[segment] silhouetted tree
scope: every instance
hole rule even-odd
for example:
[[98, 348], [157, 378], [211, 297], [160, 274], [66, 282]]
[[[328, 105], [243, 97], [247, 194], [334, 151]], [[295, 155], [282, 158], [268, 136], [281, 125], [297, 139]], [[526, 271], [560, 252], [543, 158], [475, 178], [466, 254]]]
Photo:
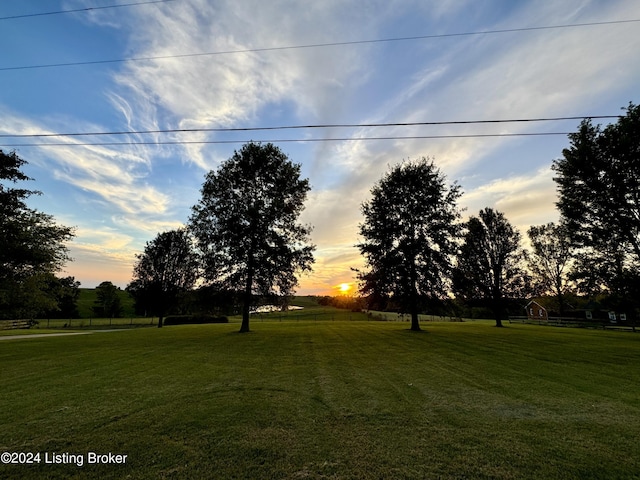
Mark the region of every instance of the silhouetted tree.
[[640, 265], [640, 106], [629, 104], [625, 115], [620, 117], [617, 122], [602, 129], [599, 125], [594, 126], [588, 118], [582, 122], [577, 132], [569, 135], [570, 147], [563, 150], [563, 158], [555, 160], [552, 167], [556, 174], [554, 179], [558, 186], [559, 198], [557, 204], [573, 244], [580, 249], [581, 254], [598, 258], [602, 252], [616, 251], [621, 262], [606, 275], [615, 275], [620, 272], [637, 270]]
[[534, 281], [540, 293], [553, 295], [556, 299], [560, 315], [564, 316], [565, 306], [565, 295], [568, 289], [569, 277], [573, 262], [574, 254], [568, 231], [565, 225], [549, 223], [544, 225], [530, 227], [527, 233], [532, 247], [532, 254], [529, 260], [529, 267], [534, 276]]
[[120, 289], [111, 282], [109, 281], [105, 281], [96, 287], [96, 296], [95, 305], [93, 308], [96, 315], [110, 318], [119, 317], [121, 313], [121, 304], [120, 297], [118, 293]]
[[215, 171], [209, 172], [202, 188], [202, 198], [193, 208], [190, 225], [200, 251], [205, 279], [224, 289], [243, 291], [243, 299], [241, 332], [249, 332], [249, 315], [253, 294], [266, 295], [273, 294], [290, 295], [298, 282], [296, 275], [311, 268], [314, 246], [309, 243], [310, 227], [298, 223], [298, 218], [304, 207], [304, 202], [310, 188], [308, 179], [300, 179], [300, 165], [292, 163], [282, 151], [273, 144], [250, 143], [245, 145]]
[[389, 300], [397, 303], [403, 313], [411, 313], [411, 330], [420, 331], [418, 314], [423, 300], [442, 298], [446, 295], [452, 255], [456, 252], [455, 244], [460, 228], [457, 222], [460, 216], [456, 203], [461, 194], [459, 185], [446, 186], [444, 176], [430, 159], [422, 158], [421, 160], [404, 162], [393, 167], [371, 190], [372, 198], [361, 206], [364, 219], [359, 228], [363, 241], [357, 245], [366, 262], [367, 270], [358, 273], [361, 293], [383, 301]]
[[127, 288], [134, 298], [137, 304], [142, 303], [150, 313], [154, 313], [159, 316], [158, 327], [162, 327], [164, 315], [175, 305], [180, 295], [193, 288], [197, 279], [198, 273], [197, 257], [194, 252], [191, 239], [186, 229], [179, 229], [158, 234], [155, 239], [147, 243], [143, 253], [136, 256], [137, 260], [133, 272], [133, 281]]
[[50, 308], [55, 304], [55, 300], [46, 290], [48, 276], [59, 270], [69, 259], [66, 243], [74, 236], [72, 228], [57, 225], [52, 216], [27, 207], [26, 200], [29, 196], [41, 192], [11, 187], [8, 185], [31, 179], [20, 170], [27, 163], [15, 153], [5, 153], [0, 149], [0, 315], [5, 317], [16, 316], [30, 316]]
[[46, 291], [50, 294], [55, 301], [55, 306], [47, 310], [44, 314], [47, 318], [65, 318], [70, 319], [75, 318], [79, 318], [79, 314], [77, 302], [80, 294], [80, 282], [75, 280], [75, 278], [71, 276], [59, 278], [52, 275], [48, 275]]
[[508, 221], [502, 213], [486, 207], [479, 212], [478, 217], [471, 216], [466, 224], [464, 239], [459, 251], [453, 275], [453, 290], [456, 296], [466, 300], [483, 299], [493, 311], [497, 327], [501, 327], [505, 311], [505, 299], [509, 297], [522, 297], [526, 292], [528, 280], [524, 271], [521, 267], [523, 252], [520, 246], [520, 234]]

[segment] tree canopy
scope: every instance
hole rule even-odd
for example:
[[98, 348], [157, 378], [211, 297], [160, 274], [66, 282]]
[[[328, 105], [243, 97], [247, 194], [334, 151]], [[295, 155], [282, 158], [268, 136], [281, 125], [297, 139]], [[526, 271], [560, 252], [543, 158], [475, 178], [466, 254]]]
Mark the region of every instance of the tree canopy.
[[629, 104], [624, 115], [618, 121], [603, 128], [586, 119], [581, 123], [578, 131], [569, 135], [570, 147], [563, 150], [563, 157], [554, 161], [553, 165], [559, 198], [557, 204], [563, 222], [567, 227], [572, 244], [577, 248], [577, 264], [573, 275], [580, 289], [585, 292], [603, 290], [616, 294], [625, 295], [623, 291], [640, 292], [640, 278], [637, 273], [640, 263], [640, 106]]
[[112, 318], [120, 316], [122, 310], [120, 297], [118, 293], [120, 289], [110, 281], [102, 281], [96, 288], [96, 297], [95, 304], [93, 308], [95, 314], [100, 317], [107, 317]]
[[361, 206], [364, 220], [359, 227], [362, 242], [357, 245], [366, 262], [367, 270], [359, 273], [361, 293], [376, 298], [390, 298], [397, 303], [402, 311], [411, 314], [411, 330], [420, 330], [418, 313], [422, 302], [443, 298], [447, 292], [446, 282], [451, 266], [451, 257], [455, 252], [455, 241], [459, 232], [457, 199], [462, 195], [458, 185], [445, 186], [445, 177], [430, 159], [423, 158], [416, 161], [407, 161], [393, 167], [371, 190], [372, 198]]
[[565, 297], [570, 283], [570, 274], [573, 264], [574, 252], [566, 225], [551, 222], [543, 225], [531, 226], [527, 232], [532, 248], [532, 253], [529, 259], [529, 268], [533, 275], [537, 291], [546, 294], [550, 294], [555, 297], [560, 316], [564, 316], [565, 306]]
[[66, 243], [74, 236], [73, 228], [57, 225], [52, 216], [27, 207], [26, 200], [30, 195], [40, 193], [36, 191], [10, 186], [19, 182], [32, 180], [20, 170], [27, 162], [19, 157], [15, 152], [5, 153], [0, 149], [0, 243], [2, 247], [0, 251], [0, 314], [4, 316], [32, 316], [40, 311], [52, 308], [55, 303], [53, 296], [49, 294], [47, 284], [50, 275], [60, 270], [69, 259]]
[[142, 303], [147, 311], [158, 314], [159, 318], [158, 327], [162, 327], [163, 316], [175, 303], [179, 295], [189, 290], [194, 286], [198, 276], [198, 268], [197, 259], [192, 246], [192, 241], [186, 229], [179, 229], [158, 234], [155, 239], [147, 243], [143, 253], [137, 256], [137, 260], [134, 266], [133, 282], [126, 289], [131, 293], [138, 303]]
[[520, 234], [508, 221], [503, 213], [490, 208], [485, 208], [479, 212], [478, 216], [471, 216], [466, 225], [463, 243], [460, 248], [453, 277], [454, 292], [463, 299], [482, 299], [488, 302], [496, 321], [496, 326], [501, 327], [505, 308], [505, 297], [522, 297], [527, 282], [520, 263], [523, 258], [523, 253], [520, 246]]
[[209, 172], [201, 190], [201, 199], [193, 208], [190, 225], [201, 255], [203, 273], [206, 280], [223, 288], [244, 291], [241, 332], [249, 331], [249, 314], [253, 295], [290, 295], [298, 283], [297, 274], [311, 269], [314, 246], [309, 243], [311, 227], [297, 222], [310, 188], [308, 179], [301, 179], [301, 166], [291, 162], [281, 150], [272, 144], [262, 144], [250, 142], [237, 151], [216, 170]]

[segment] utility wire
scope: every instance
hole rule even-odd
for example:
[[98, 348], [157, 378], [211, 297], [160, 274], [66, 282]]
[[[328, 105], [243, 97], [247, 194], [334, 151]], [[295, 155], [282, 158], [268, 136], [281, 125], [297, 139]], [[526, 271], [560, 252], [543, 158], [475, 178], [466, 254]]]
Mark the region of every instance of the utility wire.
[[178, 133], [197, 133], [210, 132], [208, 133], [263, 131], [304, 129], [352, 128], [396, 127], [419, 126], [487, 124], [514, 123], [580, 120], [585, 118], [596, 119], [609, 119], [622, 117], [622, 115], [597, 115], [593, 116], [575, 116], [540, 118], [516, 119], [500, 119], [478, 120], [420, 122], [378, 123], [350, 124], [322, 124], [278, 126], [261, 127], [213, 128], [173, 129], [130, 131], [90, 132], [48, 133], [26, 134], [0, 134], [0, 138], [32, 138], [55, 137], [102, 136]]
[[539, 132], [537, 133], [513, 133], [479, 134], [441, 135], [407, 136], [354, 137], [330, 138], [282, 139], [250, 140], [214, 140], [192, 141], [147, 141], [113, 142], [77, 143], [28, 143], [4, 144], [5, 147], [39, 147], [62, 146], [113, 146], [158, 145], [183, 145], [206, 144], [244, 144], [252, 141], [256, 141], [266, 143], [298, 143], [321, 142], [388, 140], [408, 140], [427, 139], [472, 138], [538, 136], [554, 136], [561, 135], [565, 136], [570, 134], [570, 132]]
[[531, 31], [609, 25], [640, 22], [640, 19], [622, 20], [543, 26], [478, 31], [474, 32], [465, 32], [389, 38], [364, 40], [323, 43], [287, 46], [208, 52], [204, 52], [144, 57], [135, 57], [75, 62], [29, 65], [9, 67], [0, 67], [0, 71], [20, 70], [89, 65], [145, 61], [195, 57], [237, 54], [302, 49], [382, 43], [400, 42], [430, 39], [469, 36], [495, 34]]
[[136, 6], [171, 2], [176, 0], [151, 0], [145, 2], [121, 4], [92, 7], [89, 7], [76, 9], [55, 11], [38, 13], [16, 15], [3, 17], [0, 17], [0, 20], [9, 20], [32, 17], [53, 15], [62, 14], [82, 12], [87, 12], [97, 10], [110, 9], [115, 8]]

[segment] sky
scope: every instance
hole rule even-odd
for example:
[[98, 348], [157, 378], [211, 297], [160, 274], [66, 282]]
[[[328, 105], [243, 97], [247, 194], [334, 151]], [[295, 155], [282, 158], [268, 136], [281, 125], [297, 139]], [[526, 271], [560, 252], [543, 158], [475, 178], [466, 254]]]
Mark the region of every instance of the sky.
[[[15, 152], [29, 163], [24, 169], [42, 195], [30, 198], [29, 205], [54, 216], [58, 223], [76, 228], [76, 238], [68, 245], [73, 259], [61, 274], [74, 276], [87, 289], [108, 280], [123, 288], [131, 281], [134, 259], [158, 233], [186, 225], [206, 175], [249, 140], [276, 143], [301, 169], [312, 185], [301, 221], [314, 227], [311, 237], [316, 246], [314, 272], [300, 276], [299, 294], [337, 294], [355, 281], [353, 269], [363, 266], [357, 245], [362, 203], [370, 199], [370, 191], [394, 163], [431, 157], [450, 183], [458, 183], [464, 193], [459, 202], [467, 217], [488, 206], [503, 212], [524, 237], [529, 226], [558, 220], [552, 163], [568, 145], [566, 133], [578, 130], [579, 120], [515, 123], [367, 127], [363, 124], [492, 120], [619, 115], [630, 102], [640, 103], [640, 3], [635, 0], [571, 0], [555, 1], [497, 0], [325, 0], [321, 1], [205, 0], [1, 0], [0, 11], [0, 149]], [[192, 132], [87, 136], [15, 137], [46, 133], [133, 132], [196, 129]], [[202, 129], [217, 129], [341, 124], [352, 127], [211, 132]], [[554, 133], [559, 135], [467, 137], [463, 135]], [[449, 138], [398, 138], [444, 136]], [[41, 15], [66, 10], [80, 11]]]

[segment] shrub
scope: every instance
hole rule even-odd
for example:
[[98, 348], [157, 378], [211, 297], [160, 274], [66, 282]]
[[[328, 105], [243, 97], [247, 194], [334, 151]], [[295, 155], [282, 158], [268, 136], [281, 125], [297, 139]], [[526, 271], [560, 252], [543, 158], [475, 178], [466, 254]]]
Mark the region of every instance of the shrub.
[[168, 316], [164, 319], [164, 326], [175, 325], [200, 324], [228, 323], [228, 318], [224, 316], [217, 317], [210, 315], [187, 315], [181, 316], [174, 315]]

